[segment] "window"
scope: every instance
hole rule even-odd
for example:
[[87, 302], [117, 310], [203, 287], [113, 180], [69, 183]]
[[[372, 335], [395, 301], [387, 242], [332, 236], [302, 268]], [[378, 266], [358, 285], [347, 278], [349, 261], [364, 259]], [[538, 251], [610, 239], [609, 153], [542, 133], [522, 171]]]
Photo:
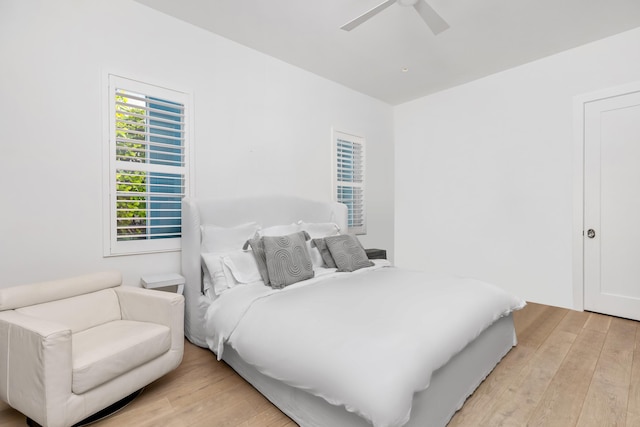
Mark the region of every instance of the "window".
[[105, 255], [114, 255], [176, 250], [180, 249], [182, 198], [189, 192], [189, 128], [190, 98], [188, 94], [115, 76], [109, 74], [109, 116], [108, 149], [109, 167], [107, 172], [108, 198], [108, 226], [104, 227], [108, 235], [105, 246]]
[[365, 234], [366, 230], [365, 187], [365, 141], [363, 137], [353, 135], [337, 131], [333, 131], [333, 147], [334, 153], [333, 157], [334, 171], [334, 199], [338, 202], [344, 203], [348, 209], [348, 225], [350, 233]]

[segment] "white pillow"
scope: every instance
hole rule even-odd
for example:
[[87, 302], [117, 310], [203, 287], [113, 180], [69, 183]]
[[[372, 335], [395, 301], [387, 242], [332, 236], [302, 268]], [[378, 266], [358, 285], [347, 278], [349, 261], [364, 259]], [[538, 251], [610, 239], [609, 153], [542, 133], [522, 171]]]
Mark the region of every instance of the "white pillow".
[[221, 253], [233, 250], [241, 249], [245, 242], [255, 234], [260, 229], [260, 225], [256, 221], [232, 227], [223, 227], [212, 225], [205, 225], [201, 226], [201, 253]]
[[227, 253], [223, 258], [223, 263], [231, 272], [236, 282], [245, 284], [260, 281], [262, 280], [255, 257], [251, 251], [246, 251], [240, 250]]
[[307, 232], [311, 238], [310, 240], [306, 242], [308, 251], [314, 267], [324, 267], [324, 262], [319, 250], [315, 247], [311, 247], [311, 239], [328, 237], [332, 236], [339, 235], [339, 229], [338, 225], [332, 222], [324, 223], [306, 223], [302, 221], [298, 221], [301, 230]]
[[203, 271], [205, 276], [203, 279], [203, 290], [206, 294], [212, 290], [215, 296], [219, 295], [226, 290], [233, 287], [237, 284], [230, 270], [223, 262], [223, 254], [219, 253], [202, 253], [201, 255]]
[[280, 236], [289, 235], [300, 231], [300, 225], [296, 223], [285, 225], [278, 225], [260, 229], [258, 232], [258, 237], [271, 236]]
[[262, 280], [253, 254], [249, 251], [244, 251], [240, 249], [223, 253], [202, 253], [201, 257], [203, 261], [203, 270], [205, 274], [205, 278], [203, 278], [203, 287], [205, 291], [212, 288], [216, 297], [226, 290], [234, 287], [240, 284], [245, 284], [260, 281]]

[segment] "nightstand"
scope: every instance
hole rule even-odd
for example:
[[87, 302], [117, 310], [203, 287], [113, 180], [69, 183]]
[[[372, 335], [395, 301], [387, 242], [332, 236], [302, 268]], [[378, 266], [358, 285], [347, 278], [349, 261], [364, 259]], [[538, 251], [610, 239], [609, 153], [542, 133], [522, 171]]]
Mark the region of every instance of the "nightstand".
[[173, 291], [179, 294], [183, 294], [185, 279], [182, 275], [173, 273], [168, 273], [164, 274], [150, 275], [140, 277], [142, 286], [148, 289], [152, 289], [168, 291]]
[[387, 259], [386, 252], [386, 250], [382, 249], [377, 249], [371, 248], [373, 249], [365, 249], [368, 259]]

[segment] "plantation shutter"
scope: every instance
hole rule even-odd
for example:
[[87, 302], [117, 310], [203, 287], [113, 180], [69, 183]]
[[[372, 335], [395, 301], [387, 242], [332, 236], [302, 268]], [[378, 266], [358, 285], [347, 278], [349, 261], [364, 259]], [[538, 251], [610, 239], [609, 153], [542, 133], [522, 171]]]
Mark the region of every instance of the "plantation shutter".
[[340, 132], [334, 132], [335, 166], [335, 200], [346, 205], [348, 210], [348, 222], [349, 232], [357, 234], [366, 234], [365, 189], [365, 153], [364, 138]]
[[112, 143], [113, 165], [110, 172], [111, 190], [111, 239], [113, 252], [148, 252], [177, 249], [181, 235], [181, 204], [187, 188], [187, 156], [185, 106], [184, 94], [121, 78], [111, 76], [113, 128]]

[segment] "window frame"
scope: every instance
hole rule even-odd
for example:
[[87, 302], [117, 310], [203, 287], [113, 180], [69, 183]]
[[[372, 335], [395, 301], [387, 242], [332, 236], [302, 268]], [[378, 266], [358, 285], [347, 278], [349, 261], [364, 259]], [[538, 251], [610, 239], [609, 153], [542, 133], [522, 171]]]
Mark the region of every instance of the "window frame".
[[[184, 109], [183, 129], [184, 151], [184, 165], [174, 171], [180, 170], [184, 177], [184, 197], [189, 197], [193, 192], [192, 178], [193, 174], [192, 123], [193, 118], [192, 95], [190, 91], [171, 89], [166, 85], [159, 85], [106, 72], [103, 76], [103, 100], [102, 104], [104, 109], [103, 120], [104, 133], [103, 138], [104, 159], [103, 164], [103, 253], [104, 257], [176, 251], [181, 250], [181, 237], [169, 238], [152, 238], [141, 240], [118, 241], [116, 205], [117, 201], [115, 176], [118, 169], [118, 162], [116, 158], [116, 93], [118, 89], [138, 93], [150, 98], [157, 98], [181, 104]], [[155, 165], [149, 164], [149, 172], [153, 170]]]
[[[367, 217], [366, 194], [366, 137], [349, 132], [338, 130], [334, 128], [332, 132], [332, 199], [337, 202], [343, 203], [347, 205], [348, 213], [347, 224], [348, 222], [348, 228], [347, 232], [351, 234], [364, 235], [367, 233]], [[338, 140], [346, 141], [360, 146], [361, 156], [361, 167], [360, 171], [362, 178], [360, 183], [349, 181], [340, 181], [338, 178]], [[362, 218], [361, 224], [355, 226], [349, 225], [351, 222], [352, 209], [338, 194], [338, 189], [340, 186], [345, 187], [359, 188], [361, 192], [362, 202], [361, 214]]]

